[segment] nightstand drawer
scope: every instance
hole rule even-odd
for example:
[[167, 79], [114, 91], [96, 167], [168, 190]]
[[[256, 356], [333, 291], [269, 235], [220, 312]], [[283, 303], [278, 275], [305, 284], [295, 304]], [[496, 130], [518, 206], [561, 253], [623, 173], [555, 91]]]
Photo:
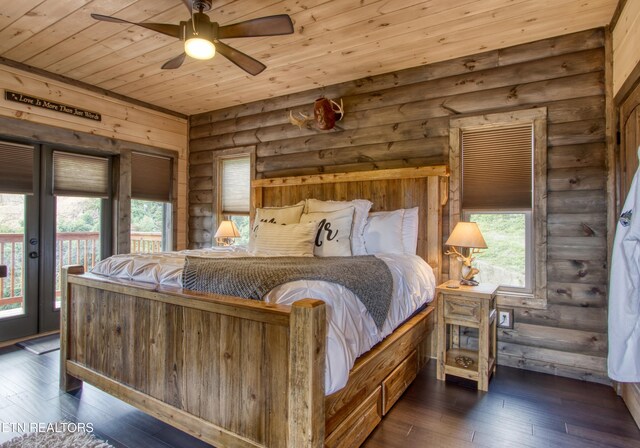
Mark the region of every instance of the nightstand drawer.
[[460, 296], [447, 295], [444, 301], [444, 314], [445, 318], [451, 318], [476, 323], [480, 323], [481, 304], [476, 300], [467, 299]]

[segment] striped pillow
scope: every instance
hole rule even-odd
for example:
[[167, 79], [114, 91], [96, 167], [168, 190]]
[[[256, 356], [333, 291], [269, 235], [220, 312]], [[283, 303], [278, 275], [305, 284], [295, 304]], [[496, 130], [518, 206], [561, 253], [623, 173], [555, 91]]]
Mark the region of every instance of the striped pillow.
[[305, 257], [314, 255], [315, 238], [317, 233], [318, 223], [314, 221], [308, 223], [283, 225], [266, 223], [262, 223], [256, 229], [253, 248], [253, 254], [261, 256], [298, 256]]
[[250, 233], [249, 250], [254, 251], [254, 243], [259, 226], [265, 223], [286, 225], [299, 223], [301, 215], [303, 211], [305, 202], [301, 200], [299, 203], [294, 205], [281, 207], [275, 207], [257, 208], [253, 225]]

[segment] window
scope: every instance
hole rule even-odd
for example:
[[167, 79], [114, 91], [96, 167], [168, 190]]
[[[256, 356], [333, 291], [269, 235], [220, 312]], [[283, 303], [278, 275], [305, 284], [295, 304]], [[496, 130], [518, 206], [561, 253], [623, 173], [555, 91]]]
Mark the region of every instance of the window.
[[[25, 252], [27, 233], [26, 217], [28, 209], [27, 203], [28, 197], [34, 194], [33, 176], [34, 150], [32, 146], [22, 145], [0, 141], [0, 265], [5, 265], [7, 269], [6, 278], [0, 277], [0, 320], [26, 314], [27, 302], [26, 298], [29, 280], [26, 274], [27, 259]], [[0, 330], [2, 325], [7, 325], [0, 322]], [[3, 336], [2, 340], [9, 339]]]
[[[455, 118], [451, 120], [451, 193], [450, 216], [452, 228], [459, 220], [477, 222], [488, 247], [476, 256], [475, 264], [480, 271], [476, 279], [483, 283], [499, 284], [499, 301], [503, 304], [520, 305], [524, 296], [529, 307], [534, 302], [546, 303], [546, 226], [546, 108], [499, 114], [490, 114], [479, 117]], [[452, 279], [458, 276], [460, 266], [453, 260], [450, 275]]]
[[134, 152], [131, 156], [131, 170], [132, 174], [131, 187], [131, 230], [130, 253], [150, 253], [172, 250], [172, 209], [171, 205], [172, 195], [172, 158]]
[[475, 266], [481, 271], [475, 278], [482, 283], [500, 284], [503, 290], [520, 291], [531, 293], [533, 284], [532, 253], [531, 211], [478, 211], [472, 212], [464, 210], [464, 220], [477, 223], [487, 244], [488, 248], [475, 256]]
[[250, 221], [251, 189], [250, 185], [251, 179], [251, 157], [248, 155], [243, 155], [226, 158], [220, 158], [219, 163], [218, 213], [218, 224], [224, 220], [231, 220], [236, 224], [241, 236], [235, 240], [235, 244], [248, 244], [249, 240]]
[[166, 251], [170, 251], [172, 247], [171, 242], [172, 227], [171, 224], [171, 203], [131, 199], [131, 230], [130, 253], [152, 253]]
[[99, 157], [54, 150], [53, 155], [53, 193], [55, 197], [55, 214], [56, 228], [55, 241], [56, 251], [55, 255], [56, 267], [55, 309], [60, 308], [62, 266], [76, 264], [82, 265], [87, 272], [103, 257], [104, 251], [103, 241], [107, 240], [109, 232], [103, 229], [111, 195], [110, 178], [110, 159], [106, 157]]

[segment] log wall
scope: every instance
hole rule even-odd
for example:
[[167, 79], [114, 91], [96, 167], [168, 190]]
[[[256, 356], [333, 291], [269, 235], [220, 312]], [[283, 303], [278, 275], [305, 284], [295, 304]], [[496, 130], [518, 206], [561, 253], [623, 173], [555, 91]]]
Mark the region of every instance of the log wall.
[[[515, 312], [515, 329], [500, 331], [499, 362], [503, 364], [606, 383], [606, 283], [607, 279], [606, 226], [605, 61], [604, 30], [598, 29], [363, 79], [192, 116], [190, 132], [190, 240], [192, 248], [210, 245], [212, 233], [213, 159], [217, 151], [243, 146], [255, 146], [257, 178], [439, 164], [448, 163], [449, 117], [543, 106], [548, 107], [548, 256], [548, 300], [546, 309], [519, 307]], [[321, 95], [343, 98], [346, 115], [334, 131], [301, 130], [287, 122], [289, 111], [312, 113], [312, 102]]]
[[[101, 114], [103, 119], [99, 122], [33, 106], [5, 100], [4, 90], [0, 90], [0, 117], [5, 117], [22, 120], [35, 125], [34, 140], [41, 140], [43, 134], [52, 135], [48, 127], [59, 128], [110, 139], [109, 149], [127, 148], [127, 142], [133, 143], [132, 149], [138, 149], [137, 145], [144, 145], [178, 152], [177, 195], [177, 209], [175, 215], [175, 222], [177, 239], [176, 244], [179, 249], [186, 247], [187, 243], [187, 138], [188, 123], [186, 119], [160, 112], [91, 91], [63, 82], [6, 65], [0, 65], [0, 87], [28, 95], [81, 108]], [[1, 125], [0, 130], [3, 135], [12, 135], [12, 130]], [[47, 142], [52, 144], [59, 143], [54, 139]]]
[[640, 2], [634, 1], [626, 1], [619, 17], [612, 32], [613, 44], [613, 89], [615, 96], [628, 90], [630, 86], [629, 81], [633, 82], [637, 77], [640, 72], [640, 51], [638, 51], [638, 43], [640, 40]]

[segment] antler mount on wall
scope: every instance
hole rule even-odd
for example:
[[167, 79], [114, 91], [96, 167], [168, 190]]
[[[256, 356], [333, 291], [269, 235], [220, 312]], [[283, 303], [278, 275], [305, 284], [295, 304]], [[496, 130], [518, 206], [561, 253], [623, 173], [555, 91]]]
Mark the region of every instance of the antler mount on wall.
[[329, 130], [334, 128], [337, 121], [341, 121], [344, 116], [344, 108], [342, 99], [340, 99], [340, 104], [333, 100], [328, 99], [324, 97], [321, 97], [314, 101], [314, 113], [312, 117], [299, 111], [298, 116], [295, 116], [291, 110], [289, 114], [289, 119], [290, 123], [300, 128], [305, 127], [310, 128], [310, 123], [315, 123], [315, 127], [321, 130]]

